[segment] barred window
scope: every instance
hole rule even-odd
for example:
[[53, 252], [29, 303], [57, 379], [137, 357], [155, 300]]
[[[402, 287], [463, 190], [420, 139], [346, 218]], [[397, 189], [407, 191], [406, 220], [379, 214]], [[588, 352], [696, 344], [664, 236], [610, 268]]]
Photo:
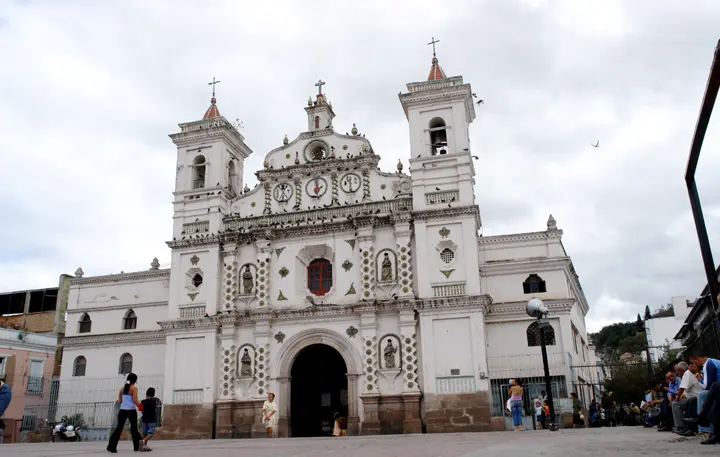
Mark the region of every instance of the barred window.
[[121, 356], [120, 360], [119, 369], [119, 374], [126, 375], [132, 373], [133, 359], [129, 353], [126, 353]]
[[[540, 330], [539, 326], [537, 322], [532, 322], [528, 327], [526, 331], [527, 343], [529, 347], [539, 346], [541, 345], [540, 334]], [[546, 345], [556, 345], [554, 330], [551, 326], [545, 329], [545, 337]]]
[[446, 248], [441, 251], [440, 256], [443, 261], [448, 264], [454, 259], [454, 253], [451, 249], [447, 248]]
[[541, 277], [536, 274], [531, 274], [523, 283], [523, 290], [525, 294], [540, 293], [546, 292], [546, 283]]
[[328, 293], [332, 287], [332, 265], [327, 259], [316, 259], [311, 262], [308, 267], [308, 289], [315, 295], [322, 296]]
[[76, 377], [85, 376], [86, 372], [86, 367], [87, 363], [85, 357], [79, 355], [75, 360], [73, 366], [73, 376]]
[[137, 325], [137, 317], [133, 310], [131, 309], [132, 310], [128, 310], [128, 311], [123, 319], [123, 330], [129, 330], [136, 329]]

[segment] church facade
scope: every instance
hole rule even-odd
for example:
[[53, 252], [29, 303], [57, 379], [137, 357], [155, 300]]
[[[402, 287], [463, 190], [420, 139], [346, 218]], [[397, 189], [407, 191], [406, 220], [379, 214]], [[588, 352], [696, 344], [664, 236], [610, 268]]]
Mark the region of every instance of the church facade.
[[[160, 269], [156, 259], [147, 271], [88, 277], [79, 269], [71, 283], [62, 370], [60, 403], [72, 404], [113, 394], [126, 372], [138, 373], [142, 390], [154, 382], [164, 403], [162, 433], [169, 438], [265, 436], [260, 407], [270, 391], [277, 395], [280, 436], [313, 436], [325, 434], [335, 414], [346, 417], [349, 434], [405, 433], [490, 430], [497, 427], [492, 416], [501, 416], [504, 403], [498, 396], [510, 378], [542, 376], [538, 331], [524, 310], [528, 298], [539, 297], [548, 305], [553, 332], [548, 351], [560, 398], [578, 378], [572, 362], [590, 357], [585, 322], [588, 306], [573, 265], [562, 244], [562, 232], [551, 215], [542, 231], [498, 236], [478, 236], [481, 220], [474, 192], [475, 162], [468, 129], [475, 116], [472, 89], [461, 77], [447, 77], [434, 57], [429, 79], [409, 84], [399, 98], [408, 121], [411, 151], [409, 170], [380, 171], [380, 154], [354, 125], [343, 135], [334, 126], [335, 111], [318, 81], [318, 92], [306, 105], [307, 124], [298, 136], [266, 154], [263, 168], [255, 173], [259, 182], [252, 190], [243, 182], [244, 162], [252, 152], [242, 135], [220, 113], [215, 98], [201, 120], [180, 124], [180, 131], [169, 136], [178, 149], [170, 269]], [[95, 389], [78, 381], [118, 379]]]

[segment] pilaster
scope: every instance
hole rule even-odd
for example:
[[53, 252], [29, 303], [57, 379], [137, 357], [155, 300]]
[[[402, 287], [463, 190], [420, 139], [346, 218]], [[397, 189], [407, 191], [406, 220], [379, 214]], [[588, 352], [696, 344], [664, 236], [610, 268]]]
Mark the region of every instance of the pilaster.
[[222, 255], [223, 259], [223, 271], [221, 277], [221, 290], [224, 290], [223, 296], [224, 310], [229, 311], [235, 309], [235, 301], [238, 295], [239, 267], [237, 263], [237, 244], [229, 242], [223, 245]]
[[237, 349], [235, 345], [236, 331], [235, 325], [231, 324], [227, 324], [222, 327], [218, 336], [220, 345], [219, 358], [219, 366], [221, 367], [220, 378], [218, 389], [218, 400], [223, 401], [230, 401], [236, 399], [236, 394], [235, 383], [237, 375], [237, 369], [236, 365], [237, 361]]
[[357, 394], [358, 374], [347, 374], [348, 390], [348, 407], [347, 430], [348, 435], [355, 436], [359, 434], [359, 421], [358, 402], [359, 398]]
[[362, 388], [360, 390], [364, 396], [379, 395], [379, 388], [377, 378], [379, 372], [378, 367], [378, 361], [377, 326], [376, 315], [371, 312], [361, 313], [360, 320], [360, 334], [363, 340], [364, 347], [363, 368], [364, 375]]
[[362, 286], [361, 299], [364, 301], [369, 301], [375, 298], [375, 282], [376, 278], [375, 269], [374, 244], [375, 237], [372, 225], [372, 220], [367, 221], [363, 220], [363, 225], [357, 228], [357, 240], [362, 260]]
[[403, 390], [404, 394], [411, 393], [420, 393], [420, 386], [418, 380], [418, 356], [416, 326], [415, 315], [414, 310], [405, 309], [399, 311], [399, 322], [403, 348], [402, 354], [403, 374], [404, 379], [403, 386]]
[[398, 257], [397, 269], [398, 281], [400, 285], [400, 289], [398, 295], [401, 298], [408, 298], [414, 296], [413, 290], [412, 257], [412, 241], [411, 214], [407, 212], [393, 218]]

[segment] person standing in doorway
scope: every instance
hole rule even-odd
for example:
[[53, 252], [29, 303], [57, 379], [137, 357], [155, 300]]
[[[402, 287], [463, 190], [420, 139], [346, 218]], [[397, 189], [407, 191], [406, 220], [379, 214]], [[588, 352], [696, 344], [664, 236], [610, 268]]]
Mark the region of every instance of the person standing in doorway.
[[266, 428], [268, 438], [271, 438], [277, 435], [277, 423], [278, 425], [277, 407], [275, 401], [275, 394], [271, 392], [267, 394], [269, 399], [264, 402], [262, 410], [264, 423]]
[[510, 404], [515, 431], [524, 431], [523, 422], [523, 394], [524, 390], [517, 380], [512, 380], [510, 390], [509, 388]]
[[12, 399], [12, 392], [11, 388], [7, 384], [0, 380], [0, 444], [4, 443], [3, 442], [3, 435], [5, 427], [4, 421], [2, 419], [3, 414], [8, 407]]
[[139, 451], [141, 438], [138, 428], [138, 423], [137, 408], [141, 408], [141, 404], [138, 400], [138, 389], [135, 385], [137, 381], [137, 375], [131, 372], [127, 377], [124, 387], [120, 389], [117, 402], [120, 406], [120, 410], [118, 414], [117, 427], [111, 436], [106, 450], [111, 453], [116, 453], [118, 442], [126, 421], [129, 419], [134, 451]]
[[573, 416], [573, 428], [575, 428], [579, 425], [584, 427], [584, 421], [582, 417], [582, 413], [583, 407], [581, 402], [578, 397], [578, 394], [572, 391], [571, 396], [572, 400]]

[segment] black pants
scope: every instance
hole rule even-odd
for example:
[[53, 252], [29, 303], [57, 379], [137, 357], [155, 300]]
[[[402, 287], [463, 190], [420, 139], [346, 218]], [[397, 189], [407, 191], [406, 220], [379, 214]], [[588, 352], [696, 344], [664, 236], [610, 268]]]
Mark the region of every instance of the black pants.
[[110, 438], [107, 450], [114, 453], [117, 449], [117, 445], [124, 426], [127, 419], [130, 421], [130, 427], [133, 443], [134, 450], [138, 452], [141, 439], [137, 426], [138, 422], [137, 411], [133, 409], [134, 410], [120, 410], [118, 414], [118, 419], [117, 426]]
[[720, 382], [715, 382], [709, 389], [708, 395], [705, 398], [702, 409], [707, 412], [707, 416], [711, 423], [713, 424], [716, 435], [720, 429]]

